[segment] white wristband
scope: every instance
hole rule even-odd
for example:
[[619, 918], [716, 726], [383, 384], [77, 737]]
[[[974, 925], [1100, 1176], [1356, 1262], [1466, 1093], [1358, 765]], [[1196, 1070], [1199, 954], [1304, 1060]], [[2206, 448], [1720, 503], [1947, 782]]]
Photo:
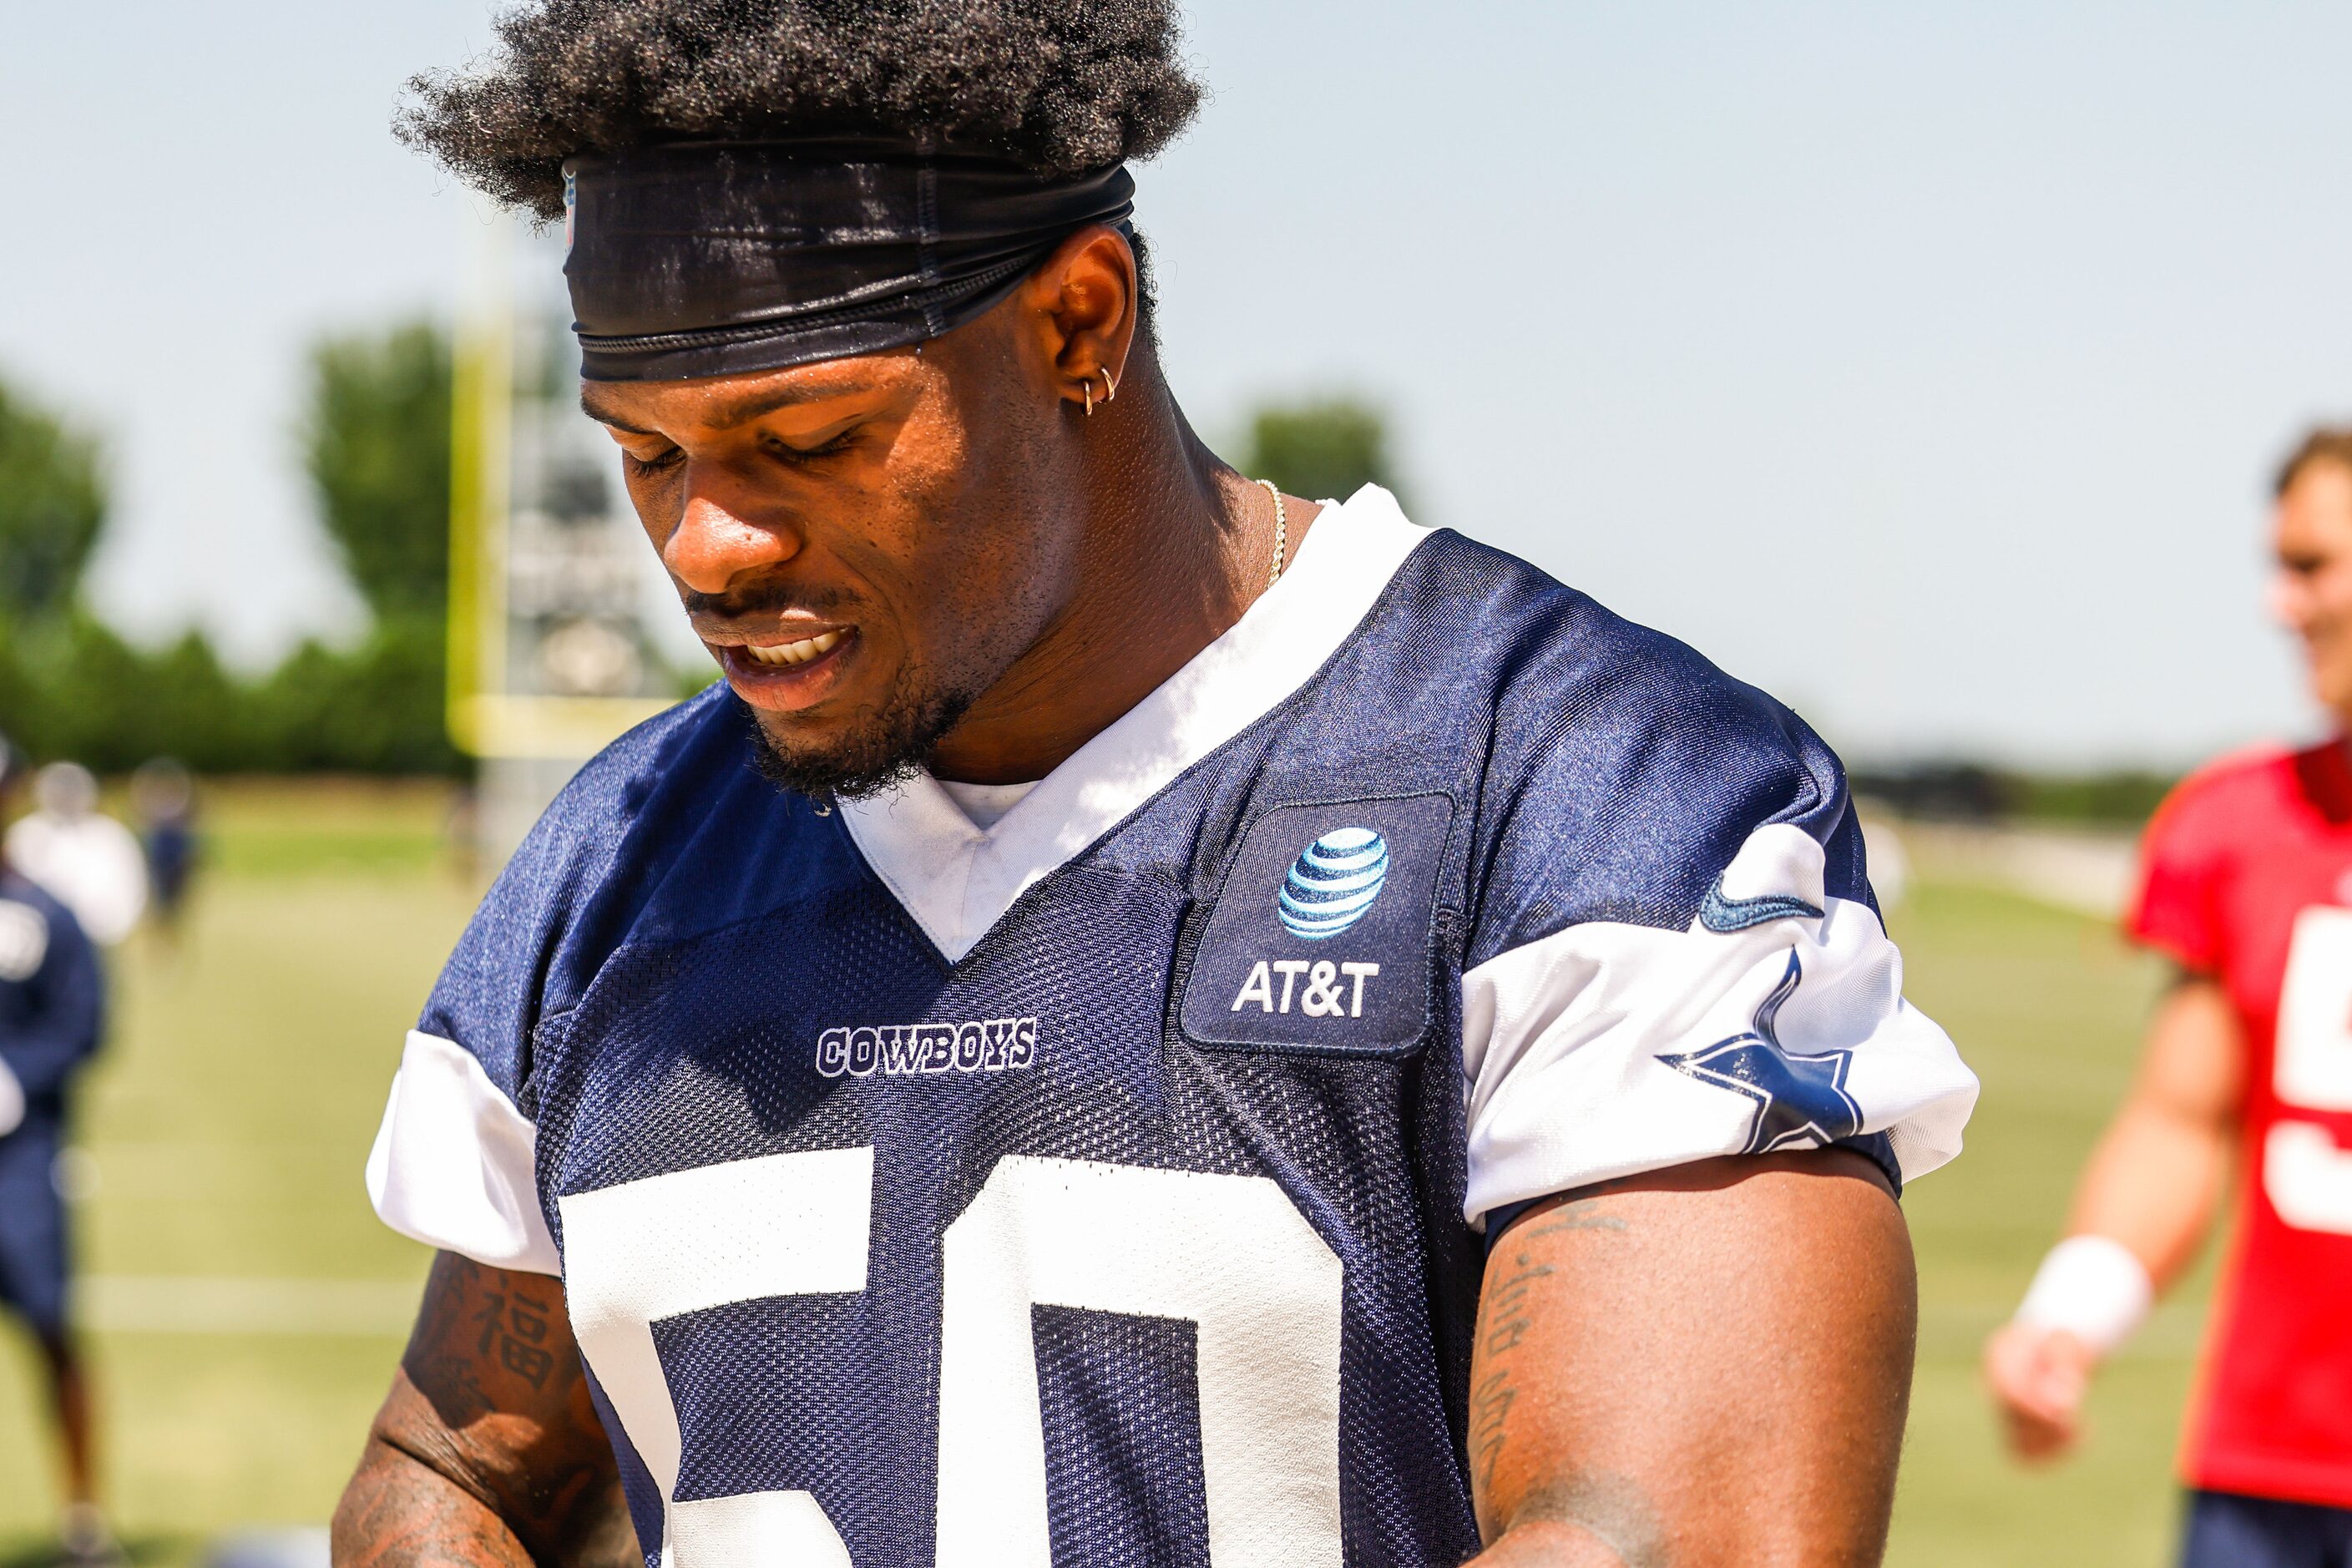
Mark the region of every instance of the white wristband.
[[2068, 1331], [2102, 1356], [2122, 1343], [2147, 1316], [2153, 1300], [2154, 1286], [2146, 1268], [2131, 1251], [2111, 1237], [2081, 1234], [2060, 1242], [2044, 1259], [2017, 1312], [2016, 1321], [2036, 1327]]

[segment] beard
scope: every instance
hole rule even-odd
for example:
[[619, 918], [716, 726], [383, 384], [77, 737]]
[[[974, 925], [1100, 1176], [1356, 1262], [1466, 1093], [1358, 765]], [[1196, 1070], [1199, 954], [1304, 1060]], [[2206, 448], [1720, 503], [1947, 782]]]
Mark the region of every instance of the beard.
[[754, 765], [762, 777], [780, 790], [818, 800], [855, 799], [882, 793], [927, 768], [939, 742], [960, 723], [976, 694], [929, 689], [903, 671], [882, 706], [865, 723], [826, 746], [804, 746], [779, 741], [747, 704], [744, 710], [751, 730]]

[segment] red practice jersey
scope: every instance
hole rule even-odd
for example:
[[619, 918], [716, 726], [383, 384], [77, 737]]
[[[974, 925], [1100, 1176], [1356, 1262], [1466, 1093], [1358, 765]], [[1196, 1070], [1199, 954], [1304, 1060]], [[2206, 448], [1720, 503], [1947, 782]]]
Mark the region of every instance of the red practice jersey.
[[2186, 1479], [2198, 1488], [2352, 1508], [2352, 763], [2341, 741], [2297, 753], [2271, 752], [2229, 759], [2187, 780], [2158, 812], [2146, 835], [2141, 889], [2128, 922], [2133, 937], [2225, 985], [2247, 1044], [2238, 1243], [2217, 1305], [2199, 1400], [2183, 1448]]

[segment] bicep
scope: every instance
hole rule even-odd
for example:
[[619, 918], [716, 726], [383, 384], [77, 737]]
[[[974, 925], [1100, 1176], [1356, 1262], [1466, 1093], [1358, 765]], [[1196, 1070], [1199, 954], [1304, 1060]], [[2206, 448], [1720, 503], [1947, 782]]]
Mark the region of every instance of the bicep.
[[2233, 1123], [2243, 1094], [2245, 1068], [2242, 1035], [2225, 989], [2214, 979], [2185, 974], [2165, 994], [2151, 1019], [2131, 1096], [2133, 1106], [2165, 1115], [2168, 1119], [2225, 1131]]
[[1916, 1324], [1916, 1290], [1906, 1227], [1884, 1180], [1868, 1161], [1843, 1150], [1701, 1162], [1591, 1189], [1529, 1209], [1497, 1241], [1489, 1260], [1473, 1367], [1468, 1447], [1480, 1525], [1490, 1543], [1517, 1527], [1565, 1529], [1627, 1565], [1674, 1562], [1874, 1562], [1884, 1539], [1907, 1397]]
[[617, 1467], [590, 1395], [585, 1371], [571, 1331], [561, 1281], [544, 1275], [489, 1268], [445, 1251], [435, 1258], [418, 1317], [391, 1393], [377, 1417], [373, 1437], [456, 1482], [499, 1516], [537, 1555], [558, 1552], [568, 1562], [587, 1543], [626, 1525], [619, 1507]]

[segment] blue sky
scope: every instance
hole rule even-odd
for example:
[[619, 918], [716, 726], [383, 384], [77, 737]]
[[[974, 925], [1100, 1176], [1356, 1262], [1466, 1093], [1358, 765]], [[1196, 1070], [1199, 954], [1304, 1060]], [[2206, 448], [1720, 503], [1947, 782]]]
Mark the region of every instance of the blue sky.
[[[1214, 94], [1194, 132], [1141, 176], [1139, 215], [1160, 256], [1171, 377], [1213, 441], [1263, 397], [1350, 388], [1390, 409], [1419, 512], [1515, 551], [1787, 698], [1857, 758], [1964, 750], [2043, 763], [2185, 762], [2215, 748], [2314, 725], [2260, 601], [2265, 475], [2305, 422], [2352, 416], [2352, 219], [2339, 165], [2352, 137], [2352, 9], [2317, 5], [1406, 5], [1385, 0], [1202, 0], [1187, 47]], [[236, 0], [198, 7], [15, 6], [0, 76], [6, 244], [0, 246], [0, 369], [107, 435], [120, 503], [96, 584], [102, 608], [136, 637], [165, 637], [194, 619], [255, 659], [304, 631], [348, 632], [359, 616], [316, 535], [293, 452], [301, 346], [317, 331], [455, 307], [483, 206], [391, 142], [385, 127], [404, 76], [484, 47], [489, 8], [475, 0], [349, 5]]]

